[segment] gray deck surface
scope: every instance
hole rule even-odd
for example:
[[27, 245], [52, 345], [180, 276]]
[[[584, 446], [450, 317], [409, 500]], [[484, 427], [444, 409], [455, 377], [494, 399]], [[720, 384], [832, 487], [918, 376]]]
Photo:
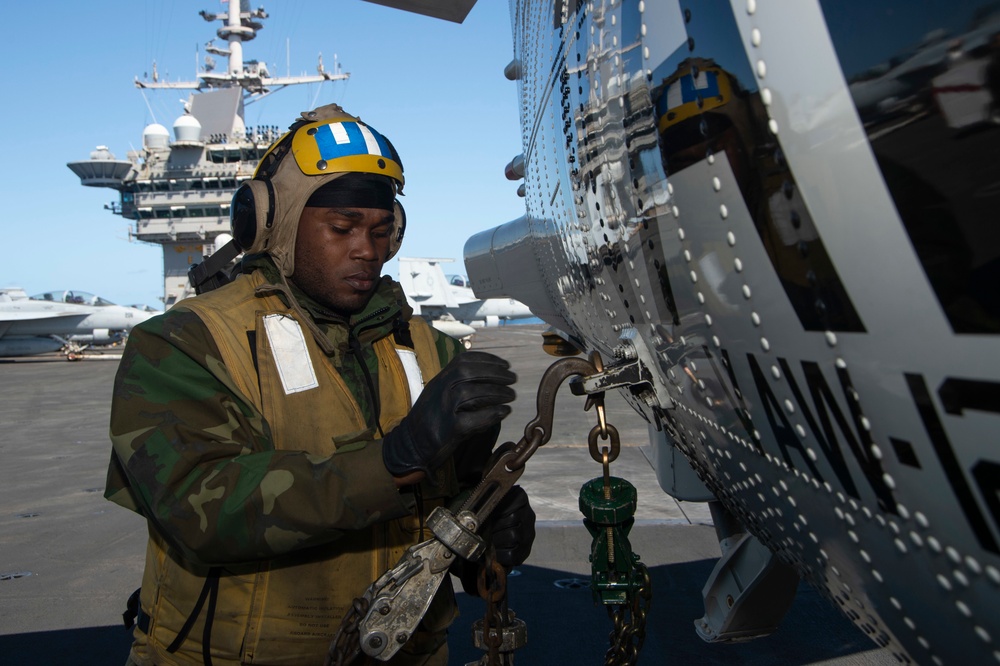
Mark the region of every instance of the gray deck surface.
[[[67, 361], [47, 356], [0, 362], [0, 665], [124, 664], [130, 640], [119, 619], [127, 597], [140, 583], [145, 543], [144, 520], [102, 499], [110, 445], [106, 437], [111, 387], [117, 364], [114, 360]], [[706, 506], [676, 502], [661, 492], [640, 447], [646, 443], [646, 424], [616, 395], [608, 395], [608, 418], [621, 432], [622, 452], [610, 472], [629, 479], [639, 490], [639, 507], [630, 539], [652, 574], [653, 598], [640, 664], [895, 664], [813, 589], [803, 585], [783, 625], [771, 636], [742, 644], [708, 645], [698, 639], [691, 623], [703, 614], [700, 590], [720, 553]], [[519, 664], [602, 664], [610, 623], [603, 609], [592, 604], [588, 588], [572, 583], [589, 579], [589, 538], [577, 509], [577, 494], [582, 483], [601, 474], [600, 466], [590, 459], [585, 440], [597, 417], [582, 410], [583, 400], [564, 387], [559, 394], [553, 439], [530, 460], [521, 481], [531, 497], [540, 522], [532, 557], [509, 580], [509, 606], [527, 623], [529, 645], [516, 654]], [[554, 360], [541, 352], [539, 325], [486, 329], [477, 334], [475, 347], [507, 357], [519, 377], [517, 402], [502, 431], [502, 441], [518, 439], [535, 411], [535, 388], [544, 369]], [[461, 665], [479, 658], [468, 637], [470, 623], [484, 612], [484, 603], [460, 593], [461, 617], [453, 628], [451, 664]]]

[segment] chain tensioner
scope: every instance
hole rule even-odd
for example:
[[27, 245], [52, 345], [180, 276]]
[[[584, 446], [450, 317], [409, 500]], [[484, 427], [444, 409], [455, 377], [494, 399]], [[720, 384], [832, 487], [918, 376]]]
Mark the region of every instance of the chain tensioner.
[[[480, 484], [474, 489], [458, 513], [454, 515], [444, 507], [436, 507], [427, 520], [434, 538], [410, 547], [393, 567], [372, 584], [344, 618], [330, 647], [326, 664], [347, 665], [363, 653], [380, 661], [388, 661], [409, 640], [426, 611], [456, 556], [475, 561], [482, 553], [482, 540], [475, 533], [523, 473], [526, 461], [551, 438], [556, 394], [560, 385], [569, 377], [594, 375], [599, 371], [597, 362], [571, 357], [554, 362], [542, 376], [536, 398], [537, 416], [526, 425], [523, 438], [496, 458]], [[501, 627], [516, 625], [515, 618], [505, 608], [495, 626]], [[484, 640], [493, 641], [496, 634], [484, 626]]]
[[[387, 662], [412, 635], [456, 557], [477, 561], [485, 545], [476, 532], [522, 474], [527, 460], [551, 438], [556, 394], [562, 382], [571, 377], [580, 375], [591, 382], [591, 391], [605, 374], [599, 354], [594, 353], [589, 360], [568, 357], [553, 363], [543, 374], [536, 397], [537, 415], [525, 426], [523, 438], [500, 454], [456, 515], [440, 506], [427, 519], [434, 538], [410, 547], [395, 566], [384, 574], [353, 604], [331, 644], [326, 665], [348, 665], [361, 655]], [[594, 540], [592, 551], [592, 589], [595, 600], [606, 606], [614, 625], [606, 665], [635, 664], [645, 636], [645, 619], [651, 597], [648, 571], [631, 549], [627, 536], [632, 526], [636, 504], [636, 489], [623, 479], [610, 476], [609, 467], [621, 451], [618, 431], [606, 421], [603, 392], [588, 394], [585, 410], [596, 407], [598, 423], [589, 433], [588, 444], [592, 457], [603, 465], [603, 478], [594, 479], [583, 486], [579, 504]], [[485, 617], [474, 625], [476, 645], [487, 651], [479, 665], [506, 666], [513, 663], [513, 650], [526, 643], [526, 627], [506, 605], [506, 573], [489, 554], [480, 572], [479, 590], [487, 605]], [[606, 380], [604, 388], [613, 387], [612, 379]]]
[[[628, 480], [610, 476], [610, 463], [616, 460], [620, 452], [619, 431], [606, 422], [602, 393], [589, 396], [585, 409], [596, 406], [599, 421], [590, 432], [588, 439], [590, 454], [595, 461], [602, 464], [603, 476], [587, 482], [581, 489], [579, 502], [585, 525], [593, 538], [591, 554], [592, 574], [591, 587], [594, 601], [606, 606], [613, 625], [609, 638], [611, 645], [605, 656], [605, 666], [616, 666], [636, 663], [645, 637], [646, 614], [651, 600], [651, 589], [648, 571], [633, 550], [627, 536], [633, 525], [637, 501], [637, 490]], [[598, 442], [607, 439], [607, 446], [602, 447]]]

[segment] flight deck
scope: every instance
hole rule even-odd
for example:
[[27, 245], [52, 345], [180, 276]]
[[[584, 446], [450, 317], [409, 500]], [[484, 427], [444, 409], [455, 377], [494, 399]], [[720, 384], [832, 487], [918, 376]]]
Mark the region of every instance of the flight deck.
[[[102, 498], [110, 446], [107, 435], [111, 386], [118, 362], [113, 358], [68, 362], [54, 355], [0, 361], [0, 458], [0, 535], [0, 663], [24, 666], [71, 662], [74, 666], [124, 664], [131, 638], [120, 622], [126, 598], [140, 584], [145, 546], [145, 521]], [[607, 396], [608, 419], [621, 433], [622, 451], [610, 473], [627, 478], [638, 488], [638, 510], [630, 541], [651, 572], [652, 597], [641, 664], [896, 664], [814, 589], [803, 584], [781, 627], [769, 637], [738, 644], [706, 644], [697, 637], [692, 622], [703, 615], [701, 589], [720, 552], [706, 505], [677, 502], [663, 494], [643, 453], [648, 426], [617, 394]], [[601, 467], [590, 458], [586, 439], [596, 418], [564, 384], [557, 400], [553, 438], [529, 460], [522, 480], [538, 516], [538, 535], [530, 558], [508, 580], [509, 607], [527, 624], [528, 644], [515, 655], [520, 664], [602, 664], [611, 626], [604, 609], [594, 605], [588, 588], [590, 540], [577, 506], [580, 485], [601, 474]], [[518, 399], [503, 427], [502, 441], [518, 439], [535, 412], [534, 392], [543, 371], [554, 360], [541, 350], [540, 324], [480, 329], [472, 347], [507, 357], [518, 376]], [[481, 600], [459, 593], [460, 616], [452, 630], [450, 663], [461, 666], [483, 655], [472, 646], [468, 628], [486, 608]]]

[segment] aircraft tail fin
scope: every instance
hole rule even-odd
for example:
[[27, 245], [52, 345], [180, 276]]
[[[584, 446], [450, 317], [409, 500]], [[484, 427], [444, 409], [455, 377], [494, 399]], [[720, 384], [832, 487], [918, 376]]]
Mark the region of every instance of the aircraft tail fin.
[[448, 287], [448, 281], [441, 266], [445, 262], [451, 262], [451, 259], [428, 258], [401, 258], [399, 260], [399, 277], [402, 288], [415, 311], [419, 313], [421, 306], [456, 308], [460, 305]]

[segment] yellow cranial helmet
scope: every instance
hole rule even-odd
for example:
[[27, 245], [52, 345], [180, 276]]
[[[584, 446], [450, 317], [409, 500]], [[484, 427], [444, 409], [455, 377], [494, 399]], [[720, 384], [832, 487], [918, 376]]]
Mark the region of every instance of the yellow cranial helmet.
[[[378, 132], [344, 111], [339, 105], [331, 104], [303, 113], [282, 137], [271, 146], [258, 165], [252, 180], [246, 182], [235, 192], [230, 210], [233, 235], [239, 248], [248, 254], [269, 253], [285, 277], [294, 273], [295, 238], [302, 210], [315, 191], [332, 181], [352, 173], [372, 174], [387, 177], [395, 195], [401, 194], [404, 183], [402, 164], [392, 144]], [[390, 258], [397, 252], [405, 230], [405, 215], [397, 200], [393, 205], [395, 218], [390, 234]]]

